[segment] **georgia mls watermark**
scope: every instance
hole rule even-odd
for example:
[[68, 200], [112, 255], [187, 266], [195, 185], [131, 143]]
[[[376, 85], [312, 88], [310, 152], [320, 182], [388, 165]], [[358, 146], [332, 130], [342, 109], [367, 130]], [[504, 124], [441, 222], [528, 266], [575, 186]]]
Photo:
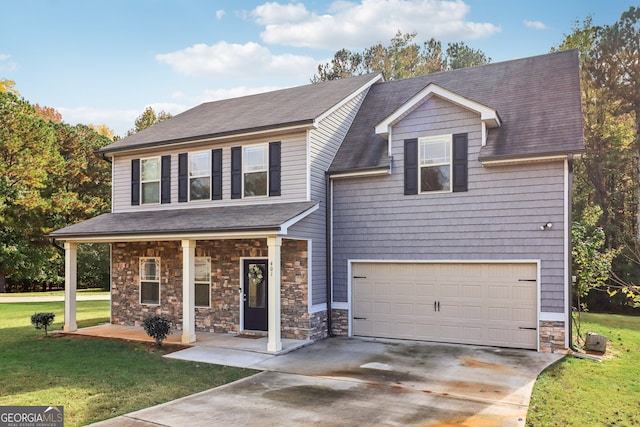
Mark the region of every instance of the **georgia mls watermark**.
[[64, 406], [0, 406], [0, 427], [64, 427]]

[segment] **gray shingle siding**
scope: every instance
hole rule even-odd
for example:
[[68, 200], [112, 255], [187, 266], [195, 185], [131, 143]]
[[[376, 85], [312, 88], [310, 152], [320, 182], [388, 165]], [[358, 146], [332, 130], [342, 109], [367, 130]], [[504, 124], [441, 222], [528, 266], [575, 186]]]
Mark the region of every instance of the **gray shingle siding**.
[[[306, 132], [300, 132], [296, 134], [280, 136], [257, 138], [231, 142], [212, 144], [202, 144], [195, 146], [169, 147], [159, 148], [153, 155], [171, 155], [172, 184], [170, 204], [147, 205], [131, 206], [131, 159], [148, 157], [148, 155], [125, 155], [115, 157], [114, 162], [113, 186], [114, 192], [112, 207], [114, 212], [120, 212], [142, 210], [171, 209], [183, 209], [189, 207], [202, 207], [244, 204], [261, 204], [277, 202], [303, 201], [307, 200], [307, 185]], [[231, 147], [236, 146], [259, 144], [266, 144], [272, 141], [282, 141], [281, 161], [282, 165], [281, 178], [281, 196], [259, 198], [231, 199], [231, 171], [230, 167], [231, 155]], [[222, 148], [222, 200], [213, 200], [178, 203], [178, 154], [182, 153], [212, 150], [212, 148]]]
[[325, 215], [326, 199], [325, 173], [328, 169], [362, 102], [368, 92], [365, 90], [346, 103], [330, 115], [323, 119], [317, 128], [309, 132], [310, 192], [310, 200], [321, 202], [318, 210], [292, 228], [291, 234], [312, 239], [312, 304], [321, 304], [326, 302], [326, 219]]
[[[392, 147], [393, 173], [388, 176], [334, 180], [334, 301], [341, 302], [347, 299], [347, 259], [407, 260], [542, 260], [541, 311], [560, 312], [564, 310], [564, 161], [493, 167], [483, 167], [478, 160], [481, 148], [481, 131], [479, 115], [433, 97], [394, 127]], [[469, 137], [469, 191], [460, 193], [424, 194], [405, 196], [403, 192], [403, 140], [409, 138], [467, 132]], [[538, 227], [549, 221], [554, 224], [552, 230], [543, 232]]]

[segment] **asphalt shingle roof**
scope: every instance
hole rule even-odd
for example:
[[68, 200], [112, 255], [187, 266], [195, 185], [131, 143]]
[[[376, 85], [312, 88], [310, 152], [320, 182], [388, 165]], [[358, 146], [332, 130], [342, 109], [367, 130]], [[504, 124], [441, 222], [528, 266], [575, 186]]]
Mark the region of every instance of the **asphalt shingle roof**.
[[578, 153], [584, 151], [582, 123], [578, 52], [572, 50], [557, 53], [438, 73], [408, 79], [377, 83], [372, 86], [330, 168], [333, 173], [385, 167], [389, 165], [387, 139], [375, 134], [374, 127], [429, 84], [434, 83], [457, 94], [495, 109], [503, 122], [501, 127], [489, 130], [487, 144], [481, 151], [480, 158], [484, 160], [530, 157], [555, 154]]
[[290, 203], [277, 203], [257, 206], [253, 205], [201, 208], [197, 208], [109, 213], [51, 232], [50, 237], [64, 239], [85, 237], [116, 236], [155, 234], [235, 232], [278, 230], [285, 223], [314, 207], [318, 202], [294, 202]]
[[377, 78], [379, 74], [369, 74], [351, 78], [317, 83], [270, 92], [202, 104], [98, 150], [103, 153], [136, 148], [161, 145], [191, 140], [217, 137], [294, 125], [311, 124], [317, 118], [347, 97], [371, 81]]

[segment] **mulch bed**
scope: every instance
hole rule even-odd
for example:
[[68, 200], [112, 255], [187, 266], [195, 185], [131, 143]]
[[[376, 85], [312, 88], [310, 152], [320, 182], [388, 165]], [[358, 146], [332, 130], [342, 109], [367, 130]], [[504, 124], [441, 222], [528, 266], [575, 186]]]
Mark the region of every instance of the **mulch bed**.
[[145, 351], [152, 353], [158, 352], [164, 355], [189, 348], [193, 347], [192, 346], [179, 343], [163, 342], [162, 348], [158, 348], [155, 342], [134, 340], [111, 337], [106, 337], [82, 335], [62, 332], [57, 332], [47, 335], [51, 338], [59, 338], [64, 337], [74, 339], [90, 339], [133, 343], [141, 345], [145, 347]]

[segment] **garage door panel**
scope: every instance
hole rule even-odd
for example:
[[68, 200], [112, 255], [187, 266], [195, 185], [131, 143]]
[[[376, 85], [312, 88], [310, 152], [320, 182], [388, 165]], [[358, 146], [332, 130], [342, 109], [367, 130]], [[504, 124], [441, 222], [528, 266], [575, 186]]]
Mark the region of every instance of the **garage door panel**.
[[[537, 330], [519, 329], [535, 327], [537, 320], [537, 283], [530, 280], [537, 277], [537, 266], [533, 264], [490, 264], [456, 263], [444, 264], [414, 263], [401, 264], [387, 263], [354, 264], [354, 277], [352, 290], [354, 313], [353, 334], [366, 336], [413, 339], [526, 348], [537, 348]], [[433, 306], [435, 301], [439, 302], [439, 310]]]

